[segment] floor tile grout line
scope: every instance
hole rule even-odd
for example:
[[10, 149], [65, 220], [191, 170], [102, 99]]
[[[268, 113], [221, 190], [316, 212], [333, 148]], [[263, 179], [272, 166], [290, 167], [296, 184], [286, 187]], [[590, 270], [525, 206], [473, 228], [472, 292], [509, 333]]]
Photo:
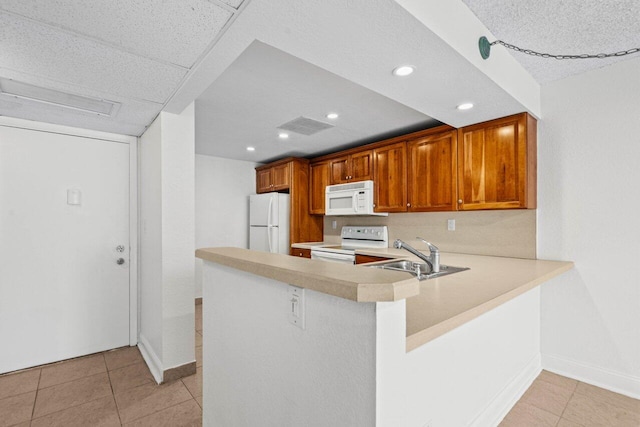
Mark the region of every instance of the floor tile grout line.
[[39, 388], [39, 390], [45, 390], [61, 385], [71, 383], [71, 382], [79, 380], [93, 376], [104, 373], [105, 373], [109, 372], [105, 370], [105, 371], [102, 372], [98, 372], [80, 377], [72, 379], [72, 380], [65, 381], [51, 385], [47, 386], [48, 387]]
[[[126, 423], [129, 424], [135, 421], [145, 418], [163, 411], [173, 407], [177, 406], [190, 400], [194, 400], [197, 406], [197, 401], [192, 397], [190, 393], [189, 393], [191, 397], [182, 401], [166, 407], [145, 415], [131, 420]], [[126, 425], [122, 423], [121, 421], [121, 425]]]
[[[565, 413], [568, 406], [571, 401], [576, 393], [575, 394], [575, 390], [574, 390], [571, 395], [564, 408], [560, 416], [560, 420], [564, 419], [563, 418], [564, 413]], [[577, 390], [577, 385], [576, 388]]]
[[35, 391], [36, 391], [33, 404], [31, 416], [30, 417], [30, 422], [33, 418], [35, 413], [35, 409], [37, 401], [40, 381], [42, 376], [42, 369], [40, 369], [37, 386]]
[[[118, 417], [119, 422], [121, 426], [123, 425], [122, 420], [120, 416], [120, 412], [118, 408], [117, 403], [115, 396], [115, 391], [114, 391], [112, 382], [110, 372], [107, 367], [107, 373], [111, 392], [111, 396], [116, 407], [116, 413]], [[105, 367], [106, 365], [106, 358], [103, 352], [104, 363], [105, 361]]]
[[58, 410], [40, 416], [35, 418], [32, 417], [31, 421], [38, 420], [42, 418], [68, 410], [74, 408], [76, 408], [83, 405], [108, 397], [109, 396], [101, 396], [88, 401], [87, 401], [77, 404]]

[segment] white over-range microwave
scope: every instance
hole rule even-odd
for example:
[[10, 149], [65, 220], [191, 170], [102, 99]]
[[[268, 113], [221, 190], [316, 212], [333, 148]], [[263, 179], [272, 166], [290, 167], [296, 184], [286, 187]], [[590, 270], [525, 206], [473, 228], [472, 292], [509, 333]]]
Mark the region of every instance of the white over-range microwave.
[[366, 215], [387, 216], [389, 213], [384, 213], [374, 212], [374, 184], [372, 180], [325, 186], [325, 215], [330, 216], [355, 215]]

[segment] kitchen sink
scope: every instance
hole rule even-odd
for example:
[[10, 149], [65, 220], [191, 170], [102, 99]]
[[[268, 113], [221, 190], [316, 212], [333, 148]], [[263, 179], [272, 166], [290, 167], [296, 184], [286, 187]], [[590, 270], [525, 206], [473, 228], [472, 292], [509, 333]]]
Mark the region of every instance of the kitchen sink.
[[431, 266], [426, 263], [421, 263], [404, 260], [399, 261], [393, 261], [367, 266], [370, 267], [405, 272], [410, 273], [420, 280], [423, 280], [440, 277], [470, 269], [465, 267], [459, 267], [443, 265], [441, 263], [439, 272], [431, 272]]

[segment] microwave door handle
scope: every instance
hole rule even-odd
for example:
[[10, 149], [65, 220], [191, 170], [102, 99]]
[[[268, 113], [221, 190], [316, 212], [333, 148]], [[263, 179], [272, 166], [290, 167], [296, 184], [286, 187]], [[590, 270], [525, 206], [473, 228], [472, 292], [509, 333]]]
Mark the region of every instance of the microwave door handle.
[[356, 213], [358, 212], [358, 201], [357, 199], [358, 195], [356, 191], [353, 196], [353, 208]]
[[272, 223], [271, 221], [272, 217], [273, 195], [272, 196], [269, 201], [268, 213], [267, 224], [267, 233], [269, 252], [273, 252], [271, 235], [272, 233]]

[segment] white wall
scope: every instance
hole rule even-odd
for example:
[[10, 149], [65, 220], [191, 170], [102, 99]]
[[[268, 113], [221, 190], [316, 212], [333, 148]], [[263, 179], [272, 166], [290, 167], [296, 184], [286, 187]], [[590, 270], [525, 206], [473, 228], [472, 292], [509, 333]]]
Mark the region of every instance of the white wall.
[[[195, 248], [222, 246], [230, 246], [248, 248], [249, 195], [255, 194], [255, 169], [256, 163], [195, 154]], [[196, 258], [196, 284], [195, 293], [196, 297], [202, 297], [202, 260]]]
[[157, 380], [161, 380], [163, 371], [193, 362], [195, 358], [194, 349], [194, 271], [195, 261], [194, 252], [194, 107], [192, 103], [180, 115], [162, 112], [140, 140], [140, 219], [141, 223], [140, 258], [141, 325], [140, 332], [141, 351]]
[[367, 427], [375, 425], [376, 340], [375, 335], [376, 319], [374, 303], [359, 303], [305, 289], [306, 330], [289, 323], [290, 298], [287, 284], [205, 261], [204, 266], [205, 282], [203, 312], [204, 356], [203, 389], [203, 426], [319, 426]]
[[405, 315], [404, 304], [392, 303], [378, 303], [377, 308], [376, 382], [377, 392], [377, 426], [428, 426], [447, 427], [470, 426], [484, 427], [497, 425], [540, 373], [540, 289], [536, 288], [429, 342], [408, 353], [405, 352]]
[[539, 258], [570, 260], [575, 261], [575, 269], [545, 284], [542, 293], [542, 341], [543, 367], [560, 373], [640, 398], [640, 225], [637, 218], [640, 208], [640, 97], [640, 59], [633, 59], [545, 85], [542, 89], [543, 120], [539, 122], [538, 251]]
[[141, 137], [139, 144], [139, 210], [140, 232], [139, 249], [140, 253], [139, 262], [140, 277], [139, 282], [140, 308], [139, 316], [140, 322], [140, 338], [147, 340], [146, 346], [150, 347], [150, 351], [155, 351], [157, 358], [162, 360], [162, 218], [161, 143], [161, 132], [160, 119], [156, 119]]

